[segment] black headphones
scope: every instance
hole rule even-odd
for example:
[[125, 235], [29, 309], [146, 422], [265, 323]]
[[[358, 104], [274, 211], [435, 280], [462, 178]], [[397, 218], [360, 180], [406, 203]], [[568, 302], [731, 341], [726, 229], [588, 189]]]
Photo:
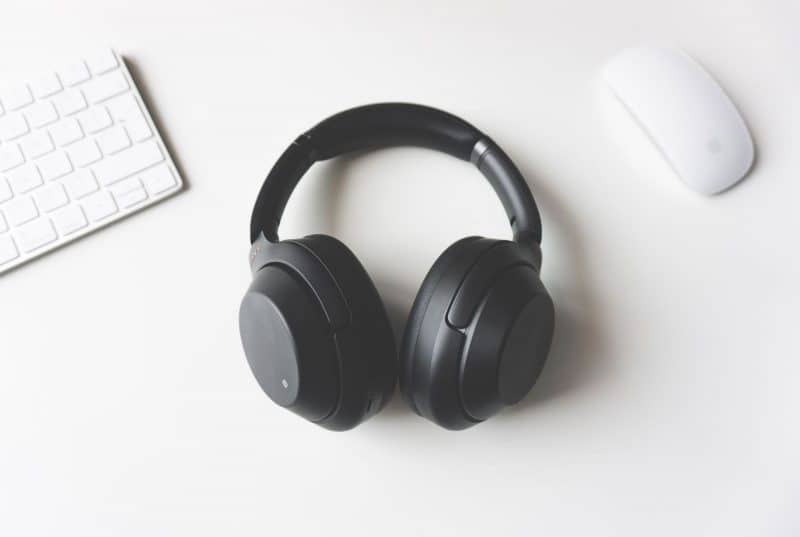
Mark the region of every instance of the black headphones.
[[[519, 402], [531, 389], [544, 364], [554, 331], [554, 304], [539, 278], [541, 230], [539, 213], [528, 185], [512, 161], [492, 140], [468, 123], [441, 110], [413, 104], [383, 103], [350, 109], [328, 118], [295, 140], [282, 154], [266, 178], [255, 203], [250, 226], [252, 282], [242, 302], [239, 314], [240, 332], [247, 360], [260, 386], [274, 402], [329, 430], [348, 430], [379, 411], [390, 400], [397, 376], [405, 399], [417, 413], [448, 429], [463, 429], [487, 419], [505, 406]], [[313, 163], [354, 151], [389, 146], [418, 146], [438, 150], [474, 164], [490, 182], [504, 206], [514, 233], [514, 242], [476, 237], [463, 238], [447, 248], [430, 269], [414, 302], [406, 328], [398, 366], [392, 329], [376, 288], [355, 255], [341, 242], [324, 234], [279, 242], [277, 231], [283, 210], [296, 184]]]

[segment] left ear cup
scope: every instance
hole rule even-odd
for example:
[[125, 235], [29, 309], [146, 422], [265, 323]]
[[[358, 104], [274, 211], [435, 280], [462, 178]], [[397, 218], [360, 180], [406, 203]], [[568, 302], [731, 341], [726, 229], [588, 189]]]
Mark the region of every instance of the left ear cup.
[[336, 331], [335, 338], [338, 346], [341, 371], [341, 401], [337, 415], [331, 417], [338, 428], [349, 428], [381, 410], [389, 400], [394, 390], [397, 372], [397, 356], [393, 332], [382, 301], [374, 284], [361, 263], [349, 248], [338, 240], [330, 236], [320, 234], [308, 236], [292, 242], [306, 248], [324, 265], [335, 281], [348, 307], [350, 318], [346, 327]]
[[241, 303], [239, 314], [240, 335], [249, 366], [262, 389], [276, 403], [313, 422], [322, 424], [337, 409], [340, 392], [337, 351], [331, 335], [332, 330], [327, 311], [319, 299], [318, 295], [294, 265], [284, 261], [271, 263], [259, 269]]
[[271, 243], [263, 241], [254, 246], [252, 262], [257, 271], [240, 308], [240, 332], [248, 362], [261, 387], [275, 402], [328, 429], [341, 430], [352, 428], [382, 408], [393, 393], [396, 373], [396, 355], [391, 327], [376, 289], [362, 266], [346, 246], [332, 237], [316, 235], [301, 239]]
[[548, 353], [554, 326], [554, 310], [552, 302], [538, 276], [538, 254], [530, 247], [511, 242], [479, 239], [456, 243], [438, 260], [425, 280], [413, 310], [403, 349], [403, 373], [401, 387], [417, 412], [445, 428], [463, 429], [489, 418], [504, 406], [516, 403], [529, 391], [539, 374]]

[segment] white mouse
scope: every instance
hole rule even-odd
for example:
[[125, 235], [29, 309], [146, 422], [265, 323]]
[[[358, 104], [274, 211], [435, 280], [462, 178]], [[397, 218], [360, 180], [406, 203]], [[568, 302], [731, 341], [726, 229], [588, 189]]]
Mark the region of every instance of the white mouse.
[[752, 139], [743, 119], [730, 99], [712, 77], [688, 55], [677, 49], [649, 47], [638, 47], [624, 50], [608, 61], [603, 70], [604, 79], [613, 92], [646, 132], [684, 182], [695, 191], [708, 195], [720, 192], [734, 185], [748, 173], [754, 160], [754, 149]]

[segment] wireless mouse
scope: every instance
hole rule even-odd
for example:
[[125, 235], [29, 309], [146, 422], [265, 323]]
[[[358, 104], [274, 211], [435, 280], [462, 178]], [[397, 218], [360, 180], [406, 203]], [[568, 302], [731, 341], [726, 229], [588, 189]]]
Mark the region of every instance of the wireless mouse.
[[754, 161], [754, 146], [746, 124], [733, 103], [716, 81], [696, 62], [684, 52], [676, 49], [653, 47], [637, 47], [623, 50], [607, 62], [603, 70], [603, 78], [612, 91], [651, 139], [686, 185], [697, 192], [708, 195], [715, 194], [727, 189], [746, 176]]

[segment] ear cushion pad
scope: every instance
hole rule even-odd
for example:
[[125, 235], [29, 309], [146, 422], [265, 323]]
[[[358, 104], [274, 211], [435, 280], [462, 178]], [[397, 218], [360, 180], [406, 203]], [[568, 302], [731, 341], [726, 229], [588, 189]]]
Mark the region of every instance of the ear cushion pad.
[[336, 332], [335, 337], [338, 347], [341, 370], [341, 409], [333, 413], [334, 418], [340, 413], [342, 419], [353, 419], [357, 413], [360, 421], [380, 410], [390, 398], [394, 388], [396, 377], [396, 351], [392, 329], [382, 301], [371, 279], [352, 251], [335, 238], [324, 235], [311, 235], [292, 242], [305, 248], [322, 262], [335, 281], [348, 307], [351, 317], [347, 327]]
[[416, 354], [417, 340], [432, 298], [443, 281], [452, 282], [460, 282], [466, 275], [470, 268], [479, 258], [481, 254], [499, 241], [474, 236], [459, 240], [446, 249], [437, 259], [424, 279], [412, 306], [406, 326], [400, 354], [400, 388], [406, 400], [415, 412], [421, 414], [413, 396], [413, 385], [414, 371], [416, 367], [426, 367], [425, 358]]

